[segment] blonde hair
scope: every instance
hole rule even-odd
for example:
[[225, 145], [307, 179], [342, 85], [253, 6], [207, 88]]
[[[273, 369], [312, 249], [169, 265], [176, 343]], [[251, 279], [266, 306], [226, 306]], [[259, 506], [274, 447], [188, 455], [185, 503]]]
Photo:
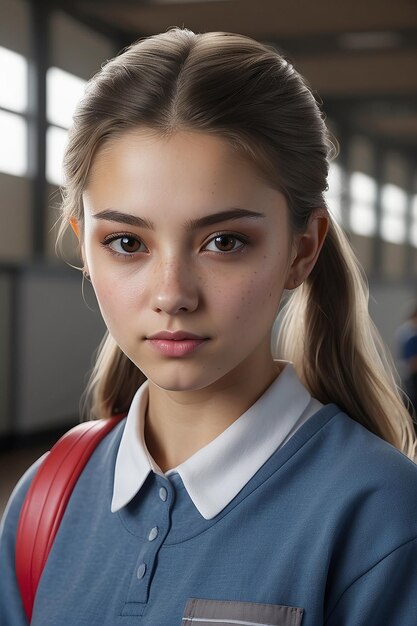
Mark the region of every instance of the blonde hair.
[[[78, 220], [82, 237], [83, 213], [82, 194], [87, 184], [91, 165], [97, 150], [113, 138], [141, 126], [165, 135], [182, 129], [214, 134], [227, 139], [233, 147], [250, 158], [271, 184], [286, 195], [293, 231], [304, 231], [313, 210], [326, 206], [323, 194], [326, 189], [328, 166], [333, 150], [318, 104], [306, 82], [276, 50], [244, 36], [228, 33], [195, 34], [185, 29], [174, 30], [139, 41], [104, 66], [90, 82], [76, 112], [65, 155], [61, 238], [71, 218]], [[312, 395], [323, 402], [334, 402], [367, 428], [412, 457], [415, 452], [415, 438], [411, 419], [400, 397], [388, 359], [368, 313], [366, 285], [354, 255], [342, 231], [331, 221], [330, 229], [317, 263], [308, 279], [293, 294], [286, 305], [279, 339], [278, 356], [290, 359]], [[85, 395], [92, 417], [106, 417], [115, 412], [126, 411], [136, 390], [146, 378], [106, 333]]]
[[293, 292], [281, 312], [281, 322], [277, 341], [278, 351], [282, 357], [294, 362], [299, 376], [314, 397], [325, 403], [333, 402], [369, 430], [389, 442], [412, 458], [416, 457], [416, 440], [413, 422], [403, 402], [395, 378], [395, 366], [368, 312], [369, 291], [366, 279], [345, 235], [336, 223], [332, 221], [324, 245], [313, 271], [303, 284]]

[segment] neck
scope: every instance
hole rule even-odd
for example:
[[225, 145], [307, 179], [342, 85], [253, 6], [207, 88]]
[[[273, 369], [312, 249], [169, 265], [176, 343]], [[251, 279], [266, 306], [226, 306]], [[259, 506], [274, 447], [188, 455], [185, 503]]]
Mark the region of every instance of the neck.
[[270, 361], [254, 376], [239, 372], [227, 382], [223, 381], [221, 388], [218, 384], [194, 391], [181, 392], [164, 390], [149, 381], [149, 401], [145, 424], [145, 439], [148, 450], [154, 460], [163, 472], [176, 467], [217, 437], [254, 404], [275, 379], [283, 368], [283, 363]]

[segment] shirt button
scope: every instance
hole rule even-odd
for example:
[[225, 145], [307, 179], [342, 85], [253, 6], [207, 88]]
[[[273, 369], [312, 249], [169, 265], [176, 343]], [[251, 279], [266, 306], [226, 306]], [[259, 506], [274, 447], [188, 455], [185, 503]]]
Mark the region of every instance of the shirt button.
[[137, 577], [139, 580], [143, 578], [146, 572], [146, 565], [147, 564], [143, 563], [138, 567], [137, 572]]
[[154, 529], [153, 527], [149, 533], [148, 538], [149, 541], [153, 541], [158, 535], [158, 527], [154, 527]]
[[165, 502], [167, 499], [167, 490], [163, 487], [162, 486], [159, 490], [159, 496], [161, 500]]

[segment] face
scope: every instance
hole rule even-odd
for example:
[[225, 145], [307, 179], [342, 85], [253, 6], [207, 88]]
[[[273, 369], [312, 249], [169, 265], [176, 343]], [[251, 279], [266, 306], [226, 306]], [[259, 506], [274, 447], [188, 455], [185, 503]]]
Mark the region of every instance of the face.
[[[223, 388], [234, 382], [270, 374], [273, 363], [270, 350], [271, 332], [284, 288], [291, 282], [292, 246], [285, 197], [262, 180], [254, 166], [239, 156], [225, 140], [211, 135], [179, 131], [168, 139], [139, 129], [113, 140], [99, 151], [94, 160], [88, 185], [83, 196], [85, 214], [83, 242], [83, 254], [105, 323], [118, 345], [155, 385], [165, 390], [182, 391]], [[184, 332], [184, 340], [151, 339], [154, 335], [163, 332]]]

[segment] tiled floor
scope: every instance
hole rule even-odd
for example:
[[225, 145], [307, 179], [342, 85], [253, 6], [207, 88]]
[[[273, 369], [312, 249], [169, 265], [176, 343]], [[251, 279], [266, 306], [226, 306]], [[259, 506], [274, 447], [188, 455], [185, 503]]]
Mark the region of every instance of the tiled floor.
[[47, 451], [50, 447], [47, 443], [43, 445], [37, 445], [37, 447], [20, 449], [8, 452], [0, 452], [0, 516], [2, 515], [8, 499], [16, 483], [30, 465]]

